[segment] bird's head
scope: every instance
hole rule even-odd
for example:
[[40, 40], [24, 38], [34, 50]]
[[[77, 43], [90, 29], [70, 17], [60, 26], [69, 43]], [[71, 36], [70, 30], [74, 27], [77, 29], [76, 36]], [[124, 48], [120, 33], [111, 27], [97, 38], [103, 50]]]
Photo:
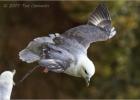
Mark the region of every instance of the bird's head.
[[5, 71], [0, 75], [0, 79], [1, 78], [5, 80], [13, 80], [13, 76], [15, 75], [16, 71], [17, 70], [12, 70], [14, 71]]
[[95, 71], [95, 67], [91, 60], [89, 59], [86, 60], [81, 63], [80, 71], [81, 77], [83, 77], [85, 79], [87, 87], [88, 85], [89, 87], [90, 80], [93, 75], [94, 75]]
[[64, 73], [77, 77], [80, 77], [85, 79], [87, 86], [89, 86], [90, 80], [93, 75], [94, 75], [95, 71], [95, 67], [92, 61], [85, 55], [80, 55], [78, 58], [78, 60], [75, 66], [75, 63], [70, 66], [72, 67], [67, 68]]

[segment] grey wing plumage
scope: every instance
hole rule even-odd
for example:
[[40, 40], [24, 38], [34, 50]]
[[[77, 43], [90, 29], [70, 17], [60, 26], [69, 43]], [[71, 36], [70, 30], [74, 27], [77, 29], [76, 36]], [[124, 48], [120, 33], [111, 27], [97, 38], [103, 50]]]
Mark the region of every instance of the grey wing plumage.
[[68, 38], [73, 38], [75, 39], [80, 43], [86, 48], [88, 48], [90, 44], [90, 43], [98, 41], [104, 41], [113, 37], [116, 33], [115, 29], [116, 28], [112, 27], [111, 22], [111, 18], [107, 8], [106, 9], [105, 5], [101, 4], [95, 9], [94, 13], [93, 11], [89, 17], [88, 21], [86, 25], [81, 25], [70, 29], [63, 34], [63, 36], [67, 37]]
[[107, 27], [111, 28], [111, 19], [108, 9], [104, 6], [106, 5], [100, 4], [95, 10], [95, 11], [91, 13], [89, 18], [88, 21], [89, 26], [90, 25], [94, 24], [94, 25], [104, 28], [106, 27], [109, 28]]
[[52, 44], [48, 44], [47, 49], [46, 47], [46, 51], [44, 51], [44, 57], [41, 57], [43, 58], [39, 60], [39, 65], [43, 67], [46, 67], [48, 70], [58, 72], [62, 72], [67, 68], [69, 67], [72, 62], [73, 64], [75, 60], [73, 59], [75, 59], [73, 55], [64, 49], [61, 48], [57, 46]]
[[19, 52], [19, 58], [23, 61], [28, 62], [26, 63], [31, 63], [40, 59], [40, 55], [42, 51], [42, 46], [48, 43], [52, 43], [53, 44], [54, 43], [52, 39], [53, 38], [47, 37], [39, 37], [30, 42], [26, 48]]
[[59, 72], [63, 72], [67, 67], [69, 67], [72, 62], [74, 62], [74, 58], [75, 59], [73, 55], [63, 48], [59, 47], [58, 45], [62, 43], [63, 45], [63, 40], [61, 36], [57, 33], [58, 34], [52, 34], [48, 35], [51, 37], [41, 37], [37, 38], [30, 42], [26, 48], [19, 52], [19, 56], [21, 60], [27, 62], [27, 63], [31, 63], [36, 61], [38, 62], [40, 66], [44, 67], [51, 71]]

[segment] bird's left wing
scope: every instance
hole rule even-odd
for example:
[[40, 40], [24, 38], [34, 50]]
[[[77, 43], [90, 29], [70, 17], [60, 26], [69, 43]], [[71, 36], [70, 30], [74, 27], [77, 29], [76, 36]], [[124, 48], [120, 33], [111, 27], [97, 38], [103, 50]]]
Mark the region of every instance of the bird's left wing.
[[60, 72], [64, 72], [66, 68], [67, 69], [70, 65], [71, 63], [75, 63], [75, 62], [74, 58], [75, 59], [73, 55], [64, 49], [53, 44], [48, 44], [46, 49], [45, 50], [43, 55], [39, 61], [38, 60], [39, 65], [46, 68], [50, 71]]
[[108, 9], [104, 6], [106, 5], [101, 4], [95, 9], [94, 13], [93, 11], [89, 17], [88, 22], [87, 24], [78, 26], [70, 29], [63, 34], [61, 34], [65, 37], [70, 38], [77, 40], [80, 43], [86, 48], [88, 48], [90, 44], [90, 43], [98, 41], [104, 41], [113, 37], [116, 33], [115, 29], [116, 28], [112, 27], [111, 23], [111, 19]]
[[36, 38], [32, 41], [30, 42], [26, 48], [19, 52], [19, 58], [23, 61], [28, 62], [26, 63], [31, 63], [39, 60], [40, 59], [40, 55], [42, 51], [42, 46], [45, 44], [51, 43], [51, 44], [55, 43], [53, 42], [53, 38], [49, 37], [39, 37], [37, 38]]

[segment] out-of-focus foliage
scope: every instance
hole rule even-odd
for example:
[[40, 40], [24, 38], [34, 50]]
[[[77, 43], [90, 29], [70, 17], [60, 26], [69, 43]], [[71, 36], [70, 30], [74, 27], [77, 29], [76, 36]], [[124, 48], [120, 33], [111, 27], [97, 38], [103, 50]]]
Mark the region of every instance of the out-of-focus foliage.
[[86, 23], [89, 14], [94, 10], [97, 5], [101, 3], [105, 3], [109, 10], [111, 15], [113, 24], [116, 28], [117, 34], [113, 39], [103, 42], [99, 42], [95, 43], [89, 48], [88, 53], [89, 57], [94, 63], [96, 68], [96, 72], [91, 81], [91, 83], [88, 88], [85, 86], [84, 79], [74, 77], [63, 74], [58, 74], [51, 72], [45, 74], [38, 70], [34, 72], [24, 81], [16, 86], [13, 91], [12, 98], [80, 98], [78, 99], [87, 98], [140, 98], [140, 38], [140, 12], [139, 14], [140, 6], [140, 2], [134, 2], [123, 0], [118, 0], [114, 1], [106, 1], [102, 2], [92, 1], [74, 1], [40, 2], [0, 2], [1, 5], [8, 3], [27, 4], [45, 4], [49, 7], [41, 8], [28, 8], [22, 7], [8, 8], [0, 7], [0, 67], [0, 71], [13, 68], [13, 64], [17, 71], [15, 81], [18, 82], [25, 73], [37, 64], [27, 64], [19, 60], [18, 56], [18, 52], [22, 49], [34, 38], [41, 36], [45, 36], [49, 33], [57, 32], [61, 33], [72, 27], [82, 24]]

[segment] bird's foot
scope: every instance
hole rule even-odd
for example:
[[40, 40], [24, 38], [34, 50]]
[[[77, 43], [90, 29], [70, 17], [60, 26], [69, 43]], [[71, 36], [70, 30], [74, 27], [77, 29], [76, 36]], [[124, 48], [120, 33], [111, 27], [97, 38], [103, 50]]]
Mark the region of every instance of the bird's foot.
[[48, 73], [48, 68], [46, 68], [42, 71], [45, 73]]

